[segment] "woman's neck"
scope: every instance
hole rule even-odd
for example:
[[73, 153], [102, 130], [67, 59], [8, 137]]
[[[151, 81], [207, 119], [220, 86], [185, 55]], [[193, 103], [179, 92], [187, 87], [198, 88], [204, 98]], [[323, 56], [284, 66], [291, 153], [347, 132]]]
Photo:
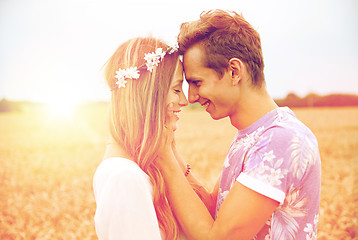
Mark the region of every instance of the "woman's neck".
[[105, 159], [113, 157], [122, 157], [131, 160], [133, 159], [128, 155], [124, 149], [113, 140], [114, 141], [109, 142], [106, 147], [105, 151], [104, 158]]

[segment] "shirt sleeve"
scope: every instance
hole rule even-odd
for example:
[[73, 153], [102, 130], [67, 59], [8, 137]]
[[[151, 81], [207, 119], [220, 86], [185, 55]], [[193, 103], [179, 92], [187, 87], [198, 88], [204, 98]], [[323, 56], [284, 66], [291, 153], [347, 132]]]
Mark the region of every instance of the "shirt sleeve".
[[95, 218], [96, 231], [99, 238], [108, 240], [121, 239], [131, 240], [144, 239], [161, 239], [161, 236], [152, 199], [152, 190], [149, 180], [135, 171], [120, 172], [112, 174], [108, 179], [103, 187], [97, 203], [97, 208]]
[[297, 177], [298, 172], [306, 172], [307, 165], [302, 160], [306, 156], [302, 156], [302, 152], [304, 144], [301, 137], [297, 135], [292, 131], [280, 127], [276, 127], [268, 130], [261, 136], [259, 141], [249, 150], [245, 158], [244, 169], [239, 175], [236, 180], [247, 187], [261, 194], [277, 201], [282, 204], [290, 187], [294, 181], [300, 181]]

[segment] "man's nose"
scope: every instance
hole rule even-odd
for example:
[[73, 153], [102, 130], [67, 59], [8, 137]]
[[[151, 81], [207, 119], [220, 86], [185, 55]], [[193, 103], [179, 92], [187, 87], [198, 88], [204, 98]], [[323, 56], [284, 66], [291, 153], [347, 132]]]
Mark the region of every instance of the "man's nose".
[[197, 90], [192, 87], [189, 85], [188, 95], [188, 99], [191, 104], [197, 102], [199, 98], [199, 96]]

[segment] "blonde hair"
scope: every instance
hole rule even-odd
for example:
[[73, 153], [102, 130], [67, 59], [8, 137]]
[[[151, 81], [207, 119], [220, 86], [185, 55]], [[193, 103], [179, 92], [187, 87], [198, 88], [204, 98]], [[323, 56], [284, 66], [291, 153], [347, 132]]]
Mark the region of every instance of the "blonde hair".
[[105, 75], [108, 85], [112, 89], [111, 104], [110, 131], [113, 138], [140, 167], [150, 178], [153, 185], [153, 201], [157, 216], [160, 229], [166, 234], [167, 239], [178, 239], [178, 228], [166, 196], [165, 186], [162, 174], [156, 165], [158, 157], [158, 152], [163, 136], [163, 131], [165, 118], [166, 100], [179, 56], [177, 52], [170, 54], [166, 54], [163, 60], [150, 72], [145, 69], [140, 70], [140, 77], [137, 79], [131, 79], [126, 83], [126, 87], [118, 89], [115, 77], [115, 71], [119, 68], [125, 69], [129, 67], [140, 66], [145, 63], [144, 54], [154, 52], [158, 48], [168, 49], [168, 45], [159, 40], [152, 38], [136, 38], [123, 43], [114, 53], [107, 63], [105, 71]]

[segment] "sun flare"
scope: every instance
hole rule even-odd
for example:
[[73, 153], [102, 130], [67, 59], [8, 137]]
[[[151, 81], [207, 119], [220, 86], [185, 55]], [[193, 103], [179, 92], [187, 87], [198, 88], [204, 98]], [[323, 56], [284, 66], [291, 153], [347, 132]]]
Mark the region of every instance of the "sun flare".
[[79, 104], [78, 101], [74, 101], [73, 99], [65, 98], [55, 98], [48, 100], [46, 103], [46, 111], [51, 118], [59, 119], [62, 118], [70, 118], [72, 117], [77, 106]]

